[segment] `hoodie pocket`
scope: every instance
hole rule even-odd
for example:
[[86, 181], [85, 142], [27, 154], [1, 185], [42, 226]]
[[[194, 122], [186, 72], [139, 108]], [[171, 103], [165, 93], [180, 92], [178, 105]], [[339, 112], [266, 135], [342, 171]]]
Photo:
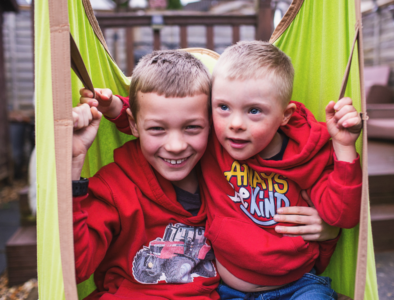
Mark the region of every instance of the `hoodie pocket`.
[[315, 259], [314, 255], [305, 255], [312, 250], [309, 243], [304, 241], [301, 237], [285, 237], [275, 234], [249, 222], [232, 218], [219, 218], [214, 219], [209, 228], [207, 228], [206, 237], [211, 241], [215, 254], [223, 264], [225, 260], [230, 263], [246, 269], [255, 270], [271, 268], [276, 268], [283, 269], [278, 273], [285, 273], [293, 269], [299, 268]]

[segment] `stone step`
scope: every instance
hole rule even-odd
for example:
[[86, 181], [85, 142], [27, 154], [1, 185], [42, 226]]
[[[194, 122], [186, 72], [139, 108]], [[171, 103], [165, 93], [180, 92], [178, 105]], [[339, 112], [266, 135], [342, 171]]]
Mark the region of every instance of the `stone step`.
[[7, 266], [9, 282], [9, 286], [21, 284], [32, 278], [37, 278], [37, 247], [36, 226], [27, 226], [25, 227], [20, 227], [15, 233], [7, 242], [6, 246]]
[[371, 205], [370, 209], [371, 213], [372, 230], [373, 240], [375, 252], [388, 251], [394, 251], [394, 204], [382, 204], [380, 205]]

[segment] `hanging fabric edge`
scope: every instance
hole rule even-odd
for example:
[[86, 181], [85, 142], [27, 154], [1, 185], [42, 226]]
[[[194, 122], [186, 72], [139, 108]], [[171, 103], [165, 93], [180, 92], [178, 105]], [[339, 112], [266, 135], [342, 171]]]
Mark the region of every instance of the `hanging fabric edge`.
[[304, 2], [304, 0], [293, 0], [291, 4], [283, 17], [278, 25], [273, 32], [269, 41], [272, 44], [283, 34], [293, 21], [297, 15], [300, 9]]
[[59, 230], [60, 252], [65, 300], [71, 300], [77, 299], [77, 293], [75, 271], [73, 234], [72, 203], [71, 178], [72, 140], [73, 129], [72, 114], [71, 74], [70, 65], [70, 40], [68, 10], [68, 4], [67, 0], [48, 0], [50, 32], [51, 58], [52, 84], [53, 111], [54, 125], [56, 175], [57, 183], [56, 189], [57, 193], [58, 219]]

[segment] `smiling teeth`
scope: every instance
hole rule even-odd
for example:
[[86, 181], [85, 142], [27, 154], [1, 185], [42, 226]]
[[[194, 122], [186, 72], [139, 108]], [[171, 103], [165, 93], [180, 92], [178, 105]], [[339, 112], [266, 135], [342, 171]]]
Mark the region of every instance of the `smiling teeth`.
[[172, 164], [172, 165], [179, 164], [180, 164], [188, 158], [184, 158], [184, 159], [177, 160], [173, 160], [165, 159], [163, 160], [165, 161]]

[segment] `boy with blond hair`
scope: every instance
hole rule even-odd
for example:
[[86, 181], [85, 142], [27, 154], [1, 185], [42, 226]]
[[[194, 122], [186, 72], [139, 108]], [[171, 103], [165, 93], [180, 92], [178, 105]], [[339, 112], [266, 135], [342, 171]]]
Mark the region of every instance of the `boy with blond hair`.
[[268, 43], [255, 41], [251, 42], [241, 42], [226, 49], [215, 67], [212, 80], [212, 112], [215, 134], [209, 142], [207, 153], [202, 160], [203, 175], [211, 196], [208, 206], [208, 218], [205, 235], [211, 242], [214, 249], [219, 273], [224, 282], [218, 289], [222, 299], [235, 299], [253, 297], [257, 299], [336, 299], [336, 294], [330, 287], [331, 279], [316, 276], [314, 268], [316, 259], [319, 254], [319, 244], [306, 241], [299, 237], [286, 238], [277, 234], [274, 227], [281, 225], [279, 217], [274, 215], [283, 207], [307, 205], [301, 196], [301, 190], [307, 190], [323, 220], [334, 227], [353, 228], [359, 221], [361, 193], [361, 169], [358, 155], [355, 149], [355, 143], [360, 131], [360, 117], [349, 98], [343, 98], [336, 103], [332, 101], [326, 106], [326, 124], [318, 122], [303, 104], [291, 101], [294, 72], [290, 59], [276, 47]]

